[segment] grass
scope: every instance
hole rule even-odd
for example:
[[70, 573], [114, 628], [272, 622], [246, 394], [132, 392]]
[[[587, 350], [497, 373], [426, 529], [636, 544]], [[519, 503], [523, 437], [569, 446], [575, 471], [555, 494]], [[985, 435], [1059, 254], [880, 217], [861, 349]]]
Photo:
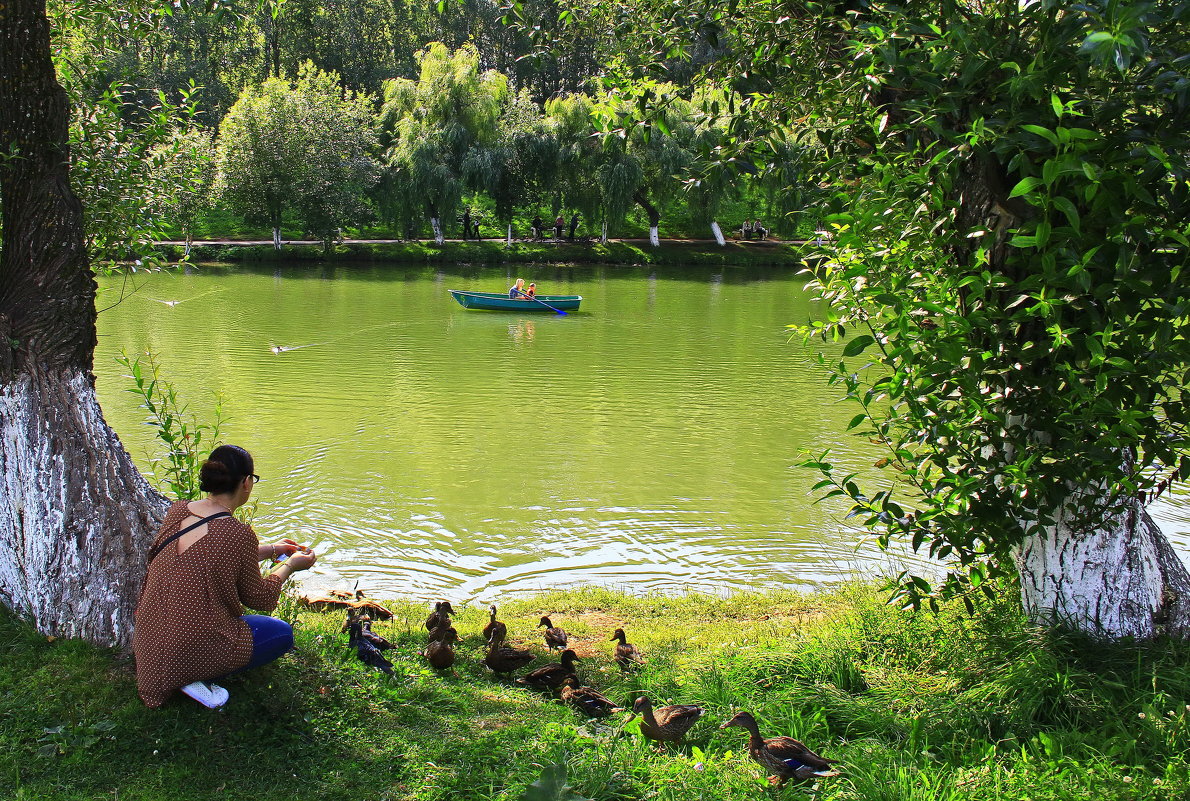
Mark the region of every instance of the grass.
[[[572, 791], [582, 798], [667, 800], [785, 798], [944, 801], [955, 799], [1181, 799], [1190, 795], [1186, 758], [1190, 750], [1190, 647], [1176, 643], [1104, 647], [1025, 625], [1011, 605], [989, 606], [971, 620], [954, 611], [914, 616], [883, 606], [871, 588], [849, 587], [823, 594], [771, 593], [717, 597], [635, 597], [600, 589], [554, 592], [507, 602], [500, 611], [513, 636], [545, 652], [533, 625], [544, 611], [572, 634], [585, 679], [623, 703], [644, 692], [660, 703], [701, 703], [708, 711], [681, 747], [661, 754], [642, 741], [632, 722], [591, 723], [546, 697], [494, 678], [478, 662], [485, 609], [467, 609], [455, 621], [463, 640], [455, 671], [435, 675], [417, 655], [424, 642], [425, 606], [394, 602], [395, 620], [374, 627], [397, 643], [393, 679], [367, 670], [344, 648], [339, 615], [313, 613], [288, 600], [279, 613], [296, 622], [298, 649], [277, 663], [228, 681], [233, 700], [217, 713], [181, 699], [153, 712], [138, 702], [130, 663], [113, 653], [71, 641], [49, 642], [10, 617], [0, 618], [0, 786], [14, 799], [508, 799], [565, 797], [527, 789], [546, 771], [565, 768]], [[844, 774], [817, 787], [771, 788], [748, 757], [742, 732], [717, 728], [737, 708], [755, 713], [765, 735], [791, 734], [844, 763]], [[611, 661], [610, 631], [621, 624], [649, 662], [638, 674], [623, 677]]]
[[[500, 240], [485, 240], [481, 242], [447, 242], [440, 246], [432, 242], [410, 242], [338, 245], [327, 255], [321, 245], [298, 246], [288, 245], [278, 251], [270, 246], [208, 245], [192, 247], [190, 259], [194, 263], [296, 261], [373, 261], [431, 263], [615, 264], [648, 265], [767, 266], [780, 265], [797, 266], [800, 262], [795, 248], [776, 244], [742, 244], [734, 241], [721, 248], [714, 244], [665, 241], [657, 248], [616, 241], [586, 244], [514, 242], [509, 248]], [[179, 247], [162, 247], [166, 258], [180, 258], [183, 248]]]

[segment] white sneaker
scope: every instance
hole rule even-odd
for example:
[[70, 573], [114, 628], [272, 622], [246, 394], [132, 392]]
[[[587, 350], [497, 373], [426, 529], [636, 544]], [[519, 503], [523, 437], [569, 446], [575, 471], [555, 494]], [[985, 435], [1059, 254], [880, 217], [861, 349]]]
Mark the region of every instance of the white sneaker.
[[224, 705], [229, 700], [229, 692], [221, 686], [209, 682], [195, 681], [181, 688], [181, 692], [192, 698], [207, 708], [215, 709]]

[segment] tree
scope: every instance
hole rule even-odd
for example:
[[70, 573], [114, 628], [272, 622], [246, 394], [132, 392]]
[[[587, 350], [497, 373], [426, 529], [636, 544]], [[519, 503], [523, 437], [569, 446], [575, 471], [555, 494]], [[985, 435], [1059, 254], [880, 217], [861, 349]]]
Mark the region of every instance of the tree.
[[[863, 2], [840, 7], [770, 1], [752, 5], [727, 18], [713, 2], [692, 20], [732, 44], [731, 55], [708, 67], [706, 77], [748, 91], [738, 118], [788, 127], [794, 122], [816, 126], [837, 187], [835, 236], [814, 273], [829, 310], [813, 330], [829, 340], [847, 340], [841, 351], [821, 357], [832, 381], [860, 406], [852, 427], [887, 450], [876, 466], [897, 474], [873, 492], [856, 476], [840, 475], [827, 456], [812, 460], [828, 493], [849, 499], [855, 513], [886, 542], [900, 538], [949, 563], [940, 585], [907, 573], [899, 577], [900, 595], [910, 605], [1017, 585], [1027, 612], [1108, 638], [1190, 633], [1190, 576], [1144, 507], [1189, 471], [1190, 411], [1184, 391], [1190, 366], [1185, 269], [1190, 255], [1190, 123], [1190, 73], [1184, 51], [1190, 8], [1183, 3], [975, 3]], [[665, 18], [647, 34], [655, 46], [692, 21], [648, 3]]]
[[174, 190], [156, 197], [156, 211], [159, 219], [171, 223], [180, 230], [186, 243], [186, 253], [189, 254], [194, 227], [200, 216], [210, 205], [215, 176], [214, 169], [214, 141], [210, 130], [195, 126], [188, 129], [177, 130], [168, 142], [158, 146], [154, 161], [164, 175], [165, 183]]
[[215, 189], [231, 206], [249, 218], [266, 222], [273, 230], [274, 248], [281, 249], [281, 220], [287, 207], [297, 212], [307, 227], [329, 246], [336, 228], [357, 221], [364, 211], [363, 196], [376, 178], [376, 168], [369, 154], [376, 145], [368, 96], [342, 90], [335, 75], [318, 70], [308, 62], [302, 66], [294, 83], [272, 77], [257, 89], [247, 88], [221, 123], [217, 152], [218, 175]]
[[442, 43], [434, 43], [418, 54], [419, 80], [395, 79], [386, 83], [380, 117], [386, 174], [387, 208], [410, 211], [410, 203], [422, 204], [437, 242], [443, 242], [442, 218], [453, 214], [467, 186], [464, 163], [479, 158], [478, 151], [493, 144], [497, 137], [497, 122], [509, 94], [507, 77], [493, 70], [480, 71], [478, 51], [468, 45], [452, 53]]
[[69, 101], [56, 79], [43, 0], [12, 0], [0, 6], [0, 153], [0, 208], [4, 209], [0, 267], [0, 470], [4, 483], [0, 495], [0, 602], [47, 634], [81, 637], [101, 643], [127, 643], [147, 543], [164, 511], [164, 499], [149, 487], [104, 419], [95, 396], [91, 368], [95, 339], [95, 286], [84, 241], [83, 209], [71, 188], [68, 170]]

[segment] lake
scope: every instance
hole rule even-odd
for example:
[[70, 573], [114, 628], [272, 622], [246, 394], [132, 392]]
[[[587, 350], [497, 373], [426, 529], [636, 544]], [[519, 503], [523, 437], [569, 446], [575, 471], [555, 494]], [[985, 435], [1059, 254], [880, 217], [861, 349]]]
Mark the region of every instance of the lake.
[[[262, 480], [252, 523], [263, 539], [291, 536], [318, 549], [320, 563], [300, 579], [312, 590], [359, 583], [376, 595], [487, 601], [506, 593], [593, 583], [638, 592], [713, 592], [777, 586], [815, 586], [862, 574], [889, 572], [905, 557], [885, 554], [844, 523], [839, 504], [814, 504], [815, 473], [796, 466], [804, 451], [834, 450], [834, 462], [862, 471], [880, 456], [870, 444], [843, 433], [855, 410], [839, 401], [811, 360], [815, 353], [785, 328], [815, 316], [815, 303], [789, 269], [649, 269], [625, 267], [319, 266], [295, 263], [273, 267], [201, 267], [178, 272], [101, 278], [95, 373], [104, 413], [143, 470], [160, 449], [116, 356], [153, 351], [167, 378], [200, 419], [210, 419], [216, 392], [223, 398], [223, 439], [252, 451]], [[583, 308], [569, 315], [466, 311], [450, 298], [447, 288], [503, 292], [518, 275], [537, 282], [541, 294], [580, 294]], [[1164, 529], [1186, 553], [1187, 504], [1175, 499], [1157, 510]]]

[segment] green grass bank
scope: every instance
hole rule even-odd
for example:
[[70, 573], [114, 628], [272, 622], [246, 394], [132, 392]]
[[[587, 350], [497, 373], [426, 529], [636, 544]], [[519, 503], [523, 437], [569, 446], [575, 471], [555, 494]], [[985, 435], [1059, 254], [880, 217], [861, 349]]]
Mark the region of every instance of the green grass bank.
[[[479, 662], [486, 609], [468, 608], [455, 621], [462, 638], [455, 670], [437, 675], [417, 656], [425, 640], [425, 606], [393, 603], [396, 619], [373, 627], [397, 643], [394, 678], [383, 677], [358, 663], [339, 632], [341, 615], [313, 613], [287, 601], [279, 613], [296, 623], [298, 649], [273, 665], [225, 682], [233, 697], [226, 708], [212, 713], [184, 698], [151, 712], [137, 701], [130, 663], [115, 654], [71, 641], [50, 642], [8, 616], [0, 621], [0, 792], [14, 799], [444, 799], [673, 799], [799, 798], [936, 801], [962, 799], [1182, 799], [1189, 795], [1190, 647], [1176, 643], [1106, 648], [1028, 627], [1010, 604], [988, 607], [972, 620], [953, 610], [913, 616], [885, 606], [869, 588], [852, 587], [821, 594], [771, 593], [729, 597], [636, 597], [595, 589], [551, 593], [507, 602], [499, 611], [513, 638], [545, 653], [534, 625], [544, 611], [572, 634], [584, 680], [624, 703], [644, 692], [660, 703], [700, 703], [708, 710], [681, 748], [659, 753], [621, 716], [595, 724], [553, 700], [492, 677]], [[843, 763], [842, 777], [773, 789], [747, 754], [743, 731], [718, 727], [738, 708], [754, 712], [765, 735], [792, 735]], [[610, 632], [621, 624], [649, 661], [642, 671], [625, 677], [611, 662]], [[563, 765], [572, 795], [531, 787], [548, 768], [556, 778]]]
[[[654, 248], [645, 243], [614, 241], [604, 244], [515, 242], [507, 247], [498, 239], [478, 242], [449, 241], [440, 246], [432, 242], [351, 243], [336, 246], [327, 254], [320, 244], [288, 245], [277, 251], [270, 245], [204, 244], [191, 248], [190, 261], [197, 263], [248, 263], [309, 261], [314, 262], [356, 262], [514, 264], [586, 264], [736, 266], [797, 266], [801, 264], [796, 247], [777, 243], [751, 243], [729, 242], [723, 247], [701, 241], [663, 240], [660, 247]], [[183, 248], [172, 244], [162, 248], [165, 258], [176, 260], [182, 256]]]

